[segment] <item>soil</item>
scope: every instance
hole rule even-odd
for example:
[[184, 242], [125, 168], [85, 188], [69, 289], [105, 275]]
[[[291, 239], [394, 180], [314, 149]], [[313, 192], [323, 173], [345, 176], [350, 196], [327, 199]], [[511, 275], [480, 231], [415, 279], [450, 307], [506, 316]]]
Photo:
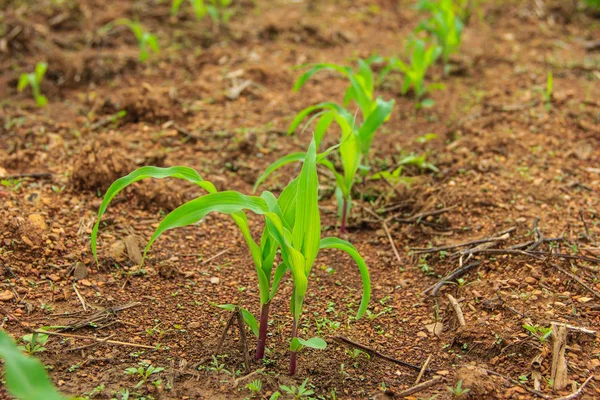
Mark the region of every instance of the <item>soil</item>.
[[[177, 17], [171, 17], [168, 1], [4, 1], [0, 37], [0, 174], [6, 182], [0, 187], [0, 255], [2, 327], [16, 339], [41, 326], [72, 326], [62, 333], [127, 342], [123, 345], [53, 335], [39, 356], [62, 393], [109, 399], [127, 387], [134, 398], [177, 399], [234, 399], [251, 397], [247, 381], [261, 379], [263, 399], [284, 385], [300, 385], [306, 379], [318, 398], [387, 398], [413, 386], [419, 371], [356, 351], [334, 338], [340, 335], [396, 359], [419, 366], [432, 356], [421, 382], [440, 376], [444, 379], [411, 397], [449, 399], [459, 380], [468, 391], [463, 398], [534, 399], [532, 360], [541, 355], [541, 393], [552, 398], [571, 393], [577, 386], [554, 392], [551, 386], [552, 339], [539, 339], [523, 326], [547, 328], [554, 322], [594, 330], [600, 328], [600, 284], [598, 280], [600, 224], [600, 20], [572, 1], [489, 1], [477, 8], [464, 32], [461, 52], [453, 58], [449, 74], [437, 65], [428, 78], [445, 86], [431, 94], [435, 107], [416, 111], [414, 99], [399, 96], [400, 78], [392, 76], [377, 93], [397, 101], [391, 118], [378, 132], [371, 157], [373, 170], [393, 169], [403, 154], [424, 154], [440, 171], [435, 173], [408, 166], [402, 171], [410, 186], [366, 179], [357, 186], [347, 239], [357, 247], [369, 265], [373, 287], [369, 316], [353, 320], [361, 292], [360, 276], [351, 259], [334, 251], [322, 251], [314, 268], [299, 332], [302, 337], [323, 336], [329, 344], [325, 351], [305, 350], [299, 355], [297, 375], [288, 377], [291, 281], [287, 276], [272, 306], [267, 360], [250, 364], [255, 374], [246, 379], [239, 333], [232, 327], [215, 362], [210, 359], [230, 313], [211, 304], [235, 303], [259, 316], [258, 289], [250, 253], [230, 217], [212, 214], [200, 225], [169, 231], [153, 245], [144, 268], [138, 268], [136, 246], [143, 247], [164, 214], [202, 193], [191, 185], [174, 180], [138, 182], [114, 199], [102, 221], [99, 239], [99, 265], [91, 258], [90, 235], [103, 193], [114, 180], [141, 165], [193, 167], [219, 188], [251, 193], [254, 181], [268, 164], [284, 154], [306, 148], [310, 134], [286, 135], [287, 127], [299, 109], [323, 101], [342, 101], [346, 82], [333, 74], [318, 74], [297, 93], [291, 92], [299, 64], [318, 62], [350, 63], [357, 57], [402, 55], [409, 35], [420, 19], [410, 1], [235, 1], [231, 23], [216, 31], [208, 18], [197, 22], [186, 2]], [[567, 344], [568, 379], [578, 385], [600, 370], [600, 341], [597, 336], [570, 329]], [[539, 244], [536, 254], [491, 252], [460, 253], [465, 247], [423, 254], [412, 249], [451, 245], [494, 236], [513, 227], [505, 238], [488, 245], [497, 250], [544, 238], [563, 239]], [[162, 52], [141, 65], [134, 37], [124, 29], [102, 30], [109, 21], [136, 17], [159, 38]], [[31, 71], [39, 60], [50, 65], [41, 90], [50, 99], [46, 108], [37, 108], [28, 89], [18, 94], [16, 85], [20, 72]], [[320, 176], [325, 236], [337, 236], [332, 178]], [[166, 369], [135, 389], [138, 379], [123, 372], [142, 362]], [[433, 296], [427, 289], [456, 268], [474, 261], [481, 262]], [[270, 178], [262, 188], [278, 192], [299, 169], [293, 165]], [[583, 399], [600, 398], [599, 374], [583, 389]], [[554, 88], [549, 108], [543, 98], [548, 70], [553, 72]], [[447, 294], [457, 299], [467, 324], [460, 326]], [[89, 322], [95, 311], [110, 310], [101, 321]], [[238, 95], [231, 90], [246, 80], [252, 83]], [[250, 216], [253, 231], [259, 232], [261, 222]], [[384, 219], [397, 255], [375, 210]], [[431, 141], [418, 140], [429, 132], [437, 136]], [[250, 352], [256, 339], [249, 333]], [[554, 251], [574, 258], [551, 256]]]

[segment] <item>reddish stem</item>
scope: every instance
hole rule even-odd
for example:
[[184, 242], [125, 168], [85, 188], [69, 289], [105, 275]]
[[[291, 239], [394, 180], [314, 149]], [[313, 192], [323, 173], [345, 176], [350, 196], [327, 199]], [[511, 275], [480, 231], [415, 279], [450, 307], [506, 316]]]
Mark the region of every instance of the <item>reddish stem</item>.
[[[297, 359], [297, 352], [293, 351], [292, 350], [290, 357], [290, 373], [289, 371], [290, 376], [294, 375], [296, 371]], [[292, 337], [291, 335], [292, 341], [296, 336], [297, 338], [297, 323], [295, 319], [294, 319], [292, 327]]]
[[342, 234], [346, 233], [346, 229], [347, 211], [348, 207], [347, 206], [347, 202], [345, 198], [344, 198], [342, 206], [342, 213], [340, 229], [340, 233]]
[[269, 314], [270, 302], [263, 304], [261, 311], [258, 340], [256, 349], [255, 358], [256, 360], [260, 360], [264, 357], [265, 351], [268, 328], [268, 320]]

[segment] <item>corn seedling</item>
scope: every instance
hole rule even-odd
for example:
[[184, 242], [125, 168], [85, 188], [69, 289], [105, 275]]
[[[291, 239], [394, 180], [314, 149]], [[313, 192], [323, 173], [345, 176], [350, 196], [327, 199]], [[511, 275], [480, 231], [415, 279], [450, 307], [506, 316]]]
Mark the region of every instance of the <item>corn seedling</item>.
[[28, 86], [32, 87], [32, 92], [37, 106], [42, 107], [46, 105], [48, 101], [47, 99], [41, 92], [40, 86], [48, 67], [47, 63], [41, 62], [37, 62], [34, 72], [30, 73], [25, 73], [21, 74], [18, 82], [17, 87], [18, 92], [22, 92]]
[[416, 29], [416, 32], [422, 31], [426, 31], [435, 37], [438, 44], [442, 49], [442, 58], [445, 66], [448, 64], [450, 55], [458, 51], [461, 44], [461, 37], [464, 26], [464, 24], [456, 13], [456, 7], [453, 0], [420, 0], [417, 6], [419, 10], [430, 12], [432, 14], [430, 18], [420, 23]]
[[0, 357], [4, 362], [4, 373], [3, 380], [10, 395], [21, 400], [67, 400], [56, 389], [51, 382], [42, 363], [35, 358], [26, 356], [20, 351], [12, 340], [4, 331], [0, 331]]
[[157, 374], [165, 370], [163, 367], [156, 367], [142, 363], [141, 362], [139, 367], [130, 367], [125, 370], [125, 374], [130, 375], [137, 375], [138, 379], [139, 379], [138, 383], [134, 387], [134, 389], [137, 389], [147, 382], [152, 375]]
[[[362, 123], [361, 128], [364, 132], [362, 133], [361, 152], [366, 165], [368, 159], [370, 146], [376, 129], [389, 118], [394, 101], [385, 102], [381, 97], [375, 98], [374, 93], [375, 82], [374, 75], [370, 67], [370, 63], [380, 61], [380, 57], [374, 57], [366, 60], [358, 59], [358, 70], [354, 71], [351, 67], [325, 63], [314, 65], [297, 80], [294, 86], [294, 92], [298, 91], [313, 75], [324, 70], [334, 70], [349, 79], [350, 85], [346, 91], [342, 105], [347, 109], [351, 101], [355, 102], [362, 114]], [[321, 141], [322, 137], [334, 118], [326, 109], [317, 105], [305, 109], [298, 114], [292, 123], [288, 131], [289, 134], [293, 133], [302, 121], [311, 113], [320, 109], [325, 111], [318, 124], [314, 135], [318, 145]]]
[[[233, 12], [226, 8], [232, 4], [232, 0], [210, 0], [207, 2], [203, 0], [190, 0], [193, 9], [198, 20], [201, 20], [208, 14], [216, 25], [223, 23], [227, 23]], [[173, 0], [171, 8], [171, 15], [176, 16], [184, 0]]]
[[145, 62], [149, 57], [151, 51], [157, 55], [160, 51], [157, 37], [155, 35], [145, 31], [141, 24], [137, 21], [133, 21], [129, 19], [122, 18], [115, 21], [114, 24], [125, 26], [129, 28], [137, 39], [140, 51], [139, 58], [140, 62]]
[[[261, 318], [257, 348], [257, 357], [262, 349], [264, 355], [264, 339], [261, 345], [261, 336], [268, 328], [268, 305], [275, 294], [286, 271], [291, 271], [294, 286], [291, 302], [293, 318], [292, 340], [297, 337], [297, 326], [302, 313], [302, 306], [308, 285], [308, 277], [319, 250], [327, 248], [335, 248], [347, 252], [357, 263], [363, 283], [363, 298], [356, 317], [364, 315], [370, 296], [370, 280], [367, 267], [357, 250], [349, 243], [336, 238], [320, 238], [321, 227], [318, 206], [318, 189], [316, 144], [313, 140], [305, 157], [300, 175], [286, 187], [277, 199], [271, 192], [263, 192], [260, 197], [244, 195], [235, 191], [217, 192], [212, 184], [203, 180], [194, 169], [183, 167], [160, 168], [152, 167], [143, 167], [118, 180], [109, 188], [99, 209], [98, 220], [92, 231], [92, 252], [96, 258], [96, 241], [100, 218], [111, 200], [118, 192], [131, 183], [147, 177], [163, 178], [172, 177], [188, 180], [204, 188], [209, 194], [201, 196], [182, 205], [167, 215], [155, 230], [144, 251], [143, 257], [157, 238], [167, 230], [198, 223], [212, 211], [230, 215], [239, 227], [250, 250], [258, 276], [261, 305]], [[265, 226], [259, 246], [252, 237], [245, 211], [250, 211], [265, 218]], [[281, 251], [282, 260], [272, 276], [273, 262], [278, 246]], [[292, 351], [290, 362], [290, 374], [296, 371], [296, 352]], [[310, 347], [316, 342], [308, 340], [301, 345]]]
[[427, 107], [433, 106], [434, 102], [430, 99], [422, 99], [426, 94], [434, 89], [440, 88], [440, 85], [425, 85], [425, 77], [430, 66], [432, 66], [441, 54], [442, 50], [439, 46], [433, 45], [428, 45], [423, 40], [413, 37], [409, 43], [410, 58], [410, 62], [406, 63], [395, 57], [390, 58], [387, 65], [382, 71], [379, 78], [382, 79], [391, 71], [400, 71], [404, 76], [404, 80], [401, 89], [401, 95], [406, 95], [411, 88], [417, 101], [416, 108]]
[[[317, 158], [317, 162], [331, 171], [334, 175], [336, 182], [336, 198], [338, 202], [338, 212], [340, 220], [340, 232], [345, 232], [348, 212], [351, 208], [351, 201], [352, 187], [358, 178], [357, 174], [366, 155], [369, 151], [376, 131], [391, 113], [394, 102], [390, 101], [386, 102], [379, 98], [376, 102], [375, 108], [361, 126], [357, 127], [353, 116], [349, 111], [337, 104], [328, 102], [309, 107], [300, 112], [296, 117], [289, 128], [289, 132], [293, 132], [302, 121], [310, 114], [315, 111], [322, 111], [321, 117], [316, 126], [314, 136], [318, 147], [328, 127], [335, 121], [341, 131], [341, 140], [338, 146], [342, 172], [338, 171], [334, 164], [326, 158], [333, 148], [327, 150]], [[290, 154], [281, 158], [270, 165], [258, 179], [255, 185], [255, 189], [272, 173], [283, 166], [290, 163], [303, 160], [306, 155], [302, 152]]]

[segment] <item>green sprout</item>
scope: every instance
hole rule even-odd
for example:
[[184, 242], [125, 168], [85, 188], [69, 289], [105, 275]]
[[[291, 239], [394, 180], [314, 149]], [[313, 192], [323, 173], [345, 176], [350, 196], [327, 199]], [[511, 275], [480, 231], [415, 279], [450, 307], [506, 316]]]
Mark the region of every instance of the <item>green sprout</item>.
[[308, 379], [307, 377], [299, 387], [293, 386], [280, 385], [280, 389], [284, 392], [289, 394], [293, 396], [294, 400], [299, 400], [305, 398], [310, 398], [310, 396], [314, 394], [313, 390], [307, 388]]
[[432, 14], [430, 18], [420, 23], [416, 29], [416, 32], [425, 31], [431, 34], [435, 37], [438, 44], [442, 49], [442, 58], [445, 66], [448, 64], [450, 55], [458, 52], [461, 44], [461, 37], [464, 25], [460, 18], [456, 13], [456, 8], [453, 0], [420, 0], [417, 6], [417, 9], [430, 12]]
[[[375, 79], [370, 64], [384, 59], [375, 56], [366, 60], [358, 59], [358, 68], [356, 72], [350, 67], [327, 63], [315, 64], [297, 80], [294, 86], [294, 92], [298, 91], [312, 76], [321, 71], [328, 70], [336, 71], [349, 80], [350, 85], [346, 91], [343, 102], [343, 107], [348, 108], [350, 102], [354, 101], [361, 111], [363, 129], [369, 132], [363, 132], [364, 141], [361, 145], [361, 151], [365, 164], [368, 162], [369, 152], [374, 133], [381, 124], [388, 119], [394, 102], [390, 101], [386, 102], [380, 97], [374, 98]], [[309, 107], [298, 113], [288, 132], [289, 134], [293, 133], [300, 123], [311, 113], [322, 108], [321, 105], [330, 103], [323, 103], [320, 105]], [[315, 133], [318, 144], [327, 128], [332, 122], [334, 118], [330, 113], [325, 112], [320, 121], [321, 127]]]
[[157, 36], [146, 31], [138, 21], [133, 21], [122, 17], [114, 22], [116, 25], [120, 25], [128, 27], [136, 37], [140, 51], [139, 58], [140, 62], [144, 62], [150, 57], [150, 50], [156, 54], [160, 52]]
[[253, 396], [257, 395], [261, 392], [262, 388], [262, 381], [260, 380], [254, 380], [244, 386], [251, 391], [252, 395]]
[[380, 75], [380, 79], [384, 79], [387, 74], [392, 71], [399, 71], [404, 74], [404, 80], [401, 89], [401, 95], [406, 95], [411, 88], [417, 101], [416, 108], [427, 107], [433, 106], [434, 102], [430, 99], [422, 99], [425, 95], [434, 89], [439, 88], [439, 85], [425, 85], [425, 78], [428, 70], [442, 53], [442, 49], [438, 46], [434, 45], [428, 45], [423, 40], [413, 37], [409, 43], [410, 58], [410, 62], [406, 63], [395, 57], [390, 58], [387, 65], [382, 71]]
[[[226, 8], [232, 4], [232, 0], [209, 0], [208, 4], [203, 0], [190, 0], [193, 9], [198, 20], [201, 20], [208, 14], [216, 25], [223, 23], [227, 23], [233, 12]], [[184, 0], [173, 0], [171, 8], [171, 15], [176, 16]]]
[[[268, 326], [268, 305], [278, 289], [282, 278], [287, 271], [291, 272], [294, 287], [291, 302], [291, 309], [293, 317], [292, 341], [297, 335], [297, 328], [302, 312], [302, 307], [308, 286], [308, 277], [320, 249], [335, 248], [347, 252], [357, 263], [363, 283], [363, 296], [356, 318], [364, 314], [370, 298], [370, 278], [366, 264], [356, 249], [348, 242], [335, 238], [320, 238], [321, 226], [318, 205], [318, 181], [316, 169], [317, 161], [316, 144], [313, 138], [306, 154], [300, 175], [289, 183], [277, 199], [271, 192], [263, 192], [261, 196], [248, 196], [235, 191], [217, 192], [212, 183], [205, 181], [192, 169], [185, 167], [160, 168], [154, 167], [143, 167], [114, 182], [108, 190], [99, 209], [97, 222], [92, 231], [91, 244], [93, 254], [97, 261], [96, 244], [100, 218], [115, 195], [129, 184], [147, 177], [161, 178], [174, 177], [187, 180], [197, 184], [209, 193], [185, 203], [167, 215], [159, 224], [144, 250], [143, 260], [154, 241], [165, 231], [198, 223], [212, 211], [227, 214], [233, 218], [244, 237], [249, 248], [257, 271], [261, 305], [261, 317], [257, 347], [257, 357], [264, 355], [264, 343]], [[250, 231], [245, 210], [264, 217], [265, 225], [260, 245], [255, 242]], [[272, 276], [273, 260], [279, 246], [282, 260]], [[292, 351], [290, 362], [290, 374], [296, 373], [296, 352]]]
[[546, 86], [544, 94], [545, 106], [548, 111], [551, 107], [551, 105], [553, 97], [553, 76], [552, 71], [548, 71]]
[[525, 329], [533, 336], [537, 338], [541, 343], [545, 343], [552, 333], [552, 328], [550, 327], [545, 328], [538, 325], [532, 325], [524, 324], [523, 327]]
[[147, 382], [149, 378], [153, 375], [161, 372], [166, 369], [162, 367], [155, 367], [151, 365], [148, 365], [144, 363], [140, 363], [140, 366], [127, 368], [125, 371], [125, 374], [130, 375], [137, 375], [139, 379], [138, 383], [134, 387], [134, 389], [137, 389]]
[[[336, 181], [336, 198], [338, 202], [338, 214], [340, 221], [340, 232], [345, 232], [348, 213], [351, 209], [352, 187], [358, 178], [357, 174], [359, 170], [363, 172], [368, 170], [367, 163], [370, 150], [377, 129], [389, 118], [394, 104], [393, 100], [385, 101], [380, 97], [375, 99], [373, 94], [374, 88], [374, 77], [367, 61], [359, 60], [358, 72], [353, 71], [350, 67], [344, 67], [333, 64], [317, 64], [299, 78], [293, 89], [298, 90], [308, 79], [318, 72], [324, 70], [335, 70], [349, 79], [350, 85], [344, 98], [344, 105], [348, 106], [351, 100], [358, 105], [362, 115], [362, 123], [357, 124], [354, 115], [344, 107], [332, 102], [326, 102], [308, 107], [298, 113], [292, 122], [288, 130], [289, 134], [293, 133], [306, 117], [317, 111], [319, 119], [314, 130], [314, 137], [319, 148], [325, 134], [334, 121], [341, 129], [341, 138], [339, 146], [339, 153], [341, 165], [341, 173], [333, 163], [324, 156], [318, 157], [318, 163], [324, 166], [333, 173]], [[283, 157], [271, 164], [257, 180], [255, 185], [255, 189], [271, 174], [284, 165], [304, 159], [304, 153], [298, 152]], [[327, 151], [322, 155], [328, 155]]]
[[463, 396], [471, 390], [468, 388], [463, 388], [462, 385], [462, 380], [459, 380], [456, 385], [457, 386], [453, 387], [447, 386], [447, 390], [455, 397], [458, 398]]
[[0, 331], [0, 357], [4, 362], [4, 371], [3, 382], [10, 395], [21, 400], [65, 400], [66, 398], [61, 395], [53, 385], [47, 374], [45, 369], [41, 362], [35, 358], [26, 356], [22, 354], [13, 341], [4, 331]]
[[18, 348], [23, 351], [29, 355], [34, 355], [45, 351], [47, 347], [44, 347], [50, 337], [46, 334], [33, 333], [25, 335], [20, 339], [26, 344]]
[[35, 67], [34, 72], [30, 73], [25, 73], [21, 74], [18, 82], [17, 87], [18, 92], [22, 92], [28, 86], [32, 87], [32, 91], [37, 107], [43, 107], [47, 104], [48, 100], [45, 96], [41, 94], [40, 84], [43, 79], [48, 67], [47, 63], [43, 62], [38, 62]]

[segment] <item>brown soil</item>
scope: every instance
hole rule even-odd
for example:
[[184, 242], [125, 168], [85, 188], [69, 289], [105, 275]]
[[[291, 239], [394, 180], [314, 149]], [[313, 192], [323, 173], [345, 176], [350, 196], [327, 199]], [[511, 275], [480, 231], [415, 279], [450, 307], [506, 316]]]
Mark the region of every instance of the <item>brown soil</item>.
[[[99, 310], [139, 302], [103, 321], [68, 333], [152, 346], [158, 350], [92, 342], [84, 339], [53, 337], [38, 355], [63, 393], [81, 395], [104, 383], [105, 387], [95, 398], [110, 398], [122, 388], [133, 388], [138, 381], [123, 371], [143, 361], [165, 368], [159, 385], [145, 384], [135, 391], [139, 397], [165, 399], [223, 399], [251, 397], [243, 379], [236, 388], [233, 374], [244, 374], [238, 331], [232, 329], [218, 360], [224, 371], [215, 371], [211, 362], [192, 368], [211, 354], [230, 314], [210, 304], [235, 303], [258, 315], [258, 291], [253, 264], [242, 238], [229, 218], [212, 214], [201, 225], [167, 232], [153, 247], [143, 271], [128, 257], [124, 239], [133, 237], [142, 248], [163, 214], [201, 193], [190, 185], [176, 181], [140, 182], [117, 197], [105, 215], [100, 234], [100, 265], [92, 260], [89, 238], [103, 191], [117, 178], [142, 165], [190, 165], [218, 187], [250, 193], [256, 177], [278, 156], [305, 148], [309, 136], [287, 137], [284, 133], [297, 110], [320, 101], [341, 100], [346, 82], [322, 73], [296, 94], [291, 91], [298, 64], [316, 62], [348, 63], [357, 56], [402, 54], [407, 36], [420, 20], [408, 2], [378, 1], [239, 1], [228, 28], [214, 33], [209, 19], [197, 23], [185, 2], [179, 18], [170, 18], [168, 1], [127, 1], [6, 1], [0, 22], [0, 115], [0, 176], [41, 173], [22, 177], [19, 189], [0, 186], [0, 251], [3, 328], [19, 339], [30, 328], [78, 323]], [[360, 278], [351, 260], [332, 251], [322, 252], [314, 270], [300, 330], [303, 337], [318, 335], [329, 338], [327, 350], [301, 352], [297, 376], [287, 377], [290, 280], [286, 280], [272, 307], [268, 362], [251, 364], [267, 398], [282, 385], [300, 385], [306, 377], [319, 398], [381, 398], [413, 386], [418, 372], [366, 354], [355, 356], [332, 337], [343, 336], [398, 359], [420, 366], [431, 355], [430, 370], [421, 381], [441, 375], [446, 380], [417, 394], [412, 398], [452, 398], [447, 388], [461, 380], [469, 398], [535, 398], [522, 387], [533, 388], [531, 360], [542, 353], [541, 375], [550, 378], [551, 342], [535, 339], [522, 325], [548, 327], [552, 321], [590, 329], [600, 328], [598, 263], [587, 260], [499, 254], [474, 255], [481, 263], [464, 276], [465, 285], [445, 285], [435, 298], [423, 291], [460, 265], [452, 250], [421, 258], [410, 249], [466, 242], [515, 227], [508, 240], [494, 246], [501, 249], [532, 240], [535, 218], [545, 238], [563, 237], [553, 251], [592, 258], [600, 255], [600, 52], [589, 43], [600, 40], [600, 21], [565, 1], [489, 1], [470, 19], [453, 73], [445, 76], [437, 66], [429, 78], [446, 86], [432, 94], [436, 106], [415, 113], [414, 100], [398, 96], [398, 81], [387, 82], [378, 93], [397, 100], [392, 117], [377, 134], [372, 157], [374, 169], [394, 166], [402, 153], [425, 153], [441, 172], [433, 174], [405, 168], [413, 182], [394, 190], [380, 181], [364, 181], [356, 191], [373, 202], [356, 200], [347, 237], [367, 259], [374, 285], [370, 312], [375, 318], [351, 319], [360, 297]], [[569, 379], [579, 384], [600, 369], [600, 339], [572, 330], [566, 351]], [[122, 29], [106, 33], [99, 28], [119, 17], [137, 18], [160, 39], [162, 53], [141, 66], [133, 36]], [[31, 70], [43, 59], [50, 65], [41, 89], [49, 99], [48, 107], [37, 109], [28, 90], [17, 94], [18, 73]], [[452, 206], [446, 213], [406, 222], [391, 220], [387, 223], [401, 260], [397, 260], [384, 229], [364, 208], [395, 209], [384, 215], [407, 219], [420, 213]], [[336, 235], [333, 182], [323, 174], [323, 217], [327, 236]], [[271, 178], [264, 188], [279, 191], [298, 167], [294, 165]], [[548, 110], [542, 99], [548, 70], [554, 71], [554, 99]], [[467, 325], [460, 328], [446, 294], [452, 294], [460, 303]], [[600, 385], [597, 377], [584, 389], [584, 399], [600, 398]], [[226, 96], [242, 78], [254, 82], [234, 100]], [[552, 397], [571, 393], [571, 387], [557, 393], [542, 379], [540, 392]], [[424, 145], [415, 140], [429, 131], [438, 136]], [[78, 291], [88, 306], [85, 313], [74, 289], [74, 268]], [[492, 374], [489, 370], [523, 382], [523, 386]], [[318, 328], [324, 318], [340, 325]], [[545, 242], [537, 250], [548, 254], [551, 245]], [[124, 109], [126, 117], [111, 118]]]

